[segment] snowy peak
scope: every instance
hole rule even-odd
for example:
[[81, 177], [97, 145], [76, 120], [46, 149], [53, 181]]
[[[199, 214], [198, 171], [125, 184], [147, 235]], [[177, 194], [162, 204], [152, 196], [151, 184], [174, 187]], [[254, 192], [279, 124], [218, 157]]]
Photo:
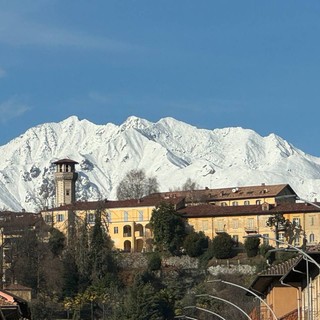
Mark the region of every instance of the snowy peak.
[[259, 184], [264, 183], [271, 184], [288, 183], [301, 197], [311, 200], [315, 197], [319, 198], [320, 182], [320, 159], [307, 155], [280, 137], [273, 134], [263, 137], [252, 130], [235, 127], [209, 130], [198, 128], [172, 118], [164, 118], [155, 123], [133, 116], [129, 117], [122, 125], [109, 124], [99, 125], [72, 116], [58, 123], [46, 123], [29, 129], [22, 135], [0, 148], [0, 205], [17, 211], [23, 207], [29, 211], [36, 210], [45, 205], [50, 207], [54, 202], [54, 166], [52, 162], [59, 159], [70, 158], [79, 162], [77, 169], [79, 176], [77, 184], [77, 200], [95, 200], [101, 198], [115, 199], [117, 186], [127, 172], [132, 169], [139, 168], [144, 169], [148, 175], [157, 176], [162, 191], [181, 185], [189, 178], [195, 180], [199, 186], [211, 188]]

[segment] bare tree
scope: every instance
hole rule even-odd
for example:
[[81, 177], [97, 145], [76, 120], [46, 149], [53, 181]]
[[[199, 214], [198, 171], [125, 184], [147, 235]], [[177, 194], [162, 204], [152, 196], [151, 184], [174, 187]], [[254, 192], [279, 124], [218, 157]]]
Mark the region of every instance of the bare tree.
[[181, 186], [175, 186], [169, 189], [170, 192], [177, 191], [193, 191], [199, 189], [200, 189], [200, 187], [197, 182], [196, 182], [189, 177]]
[[188, 178], [184, 184], [183, 184], [181, 189], [183, 190], [181, 191], [192, 191], [198, 189], [199, 189], [199, 185], [194, 181], [190, 178]]
[[119, 184], [117, 188], [117, 197], [119, 200], [132, 199], [138, 199], [144, 196], [148, 195], [152, 193], [158, 192], [158, 187], [159, 185], [156, 177], [147, 177], [144, 171], [140, 169], [133, 169], [126, 174], [124, 178]]

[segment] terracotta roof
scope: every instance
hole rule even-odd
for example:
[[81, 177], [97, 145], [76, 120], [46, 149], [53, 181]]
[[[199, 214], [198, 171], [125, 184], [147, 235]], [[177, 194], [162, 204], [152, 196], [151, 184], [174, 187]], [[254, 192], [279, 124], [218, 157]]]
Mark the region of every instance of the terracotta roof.
[[177, 211], [187, 218], [208, 217], [230, 216], [247, 215], [269, 215], [277, 213], [297, 213], [316, 212], [320, 212], [320, 209], [317, 208], [309, 204], [299, 203], [282, 203], [275, 205], [269, 205], [267, 210], [263, 210], [264, 204], [260, 205], [253, 205], [231, 206], [221, 206], [215, 205], [205, 204], [194, 206], [188, 206]]
[[259, 293], [263, 295], [272, 282], [279, 280], [281, 278], [291, 270], [293, 266], [294, 266], [301, 260], [301, 256], [297, 256], [299, 257], [292, 258], [284, 262], [279, 264], [273, 265], [264, 271], [257, 275], [257, 276], [249, 287], [249, 290]]
[[[308, 265], [309, 270], [310, 274], [314, 276], [314, 273], [310, 270], [314, 269], [318, 275], [319, 269], [317, 265], [313, 262], [310, 260], [307, 264], [306, 262], [306, 258], [305, 260], [301, 254], [299, 259], [294, 266], [295, 270], [291, 269], [289, 269], [287, 273], [285, 273], [281, 279], [282, 280], [286, 282], [302, 282], [305, 278], [306, 270]], [[309, 257], [310, 257], [319, 264], [320, 262], [320, 255], [319, 251], [312, 251], [309, 247], [306, 253], [307, 253]], [[298, 269], [301, 272], [297, 272]]]
[[260, 273], [260, 275], [264, 275], [281, 276], [285, 275], [288, 271], [292, 269], [293, 266], [297, 264], [297, 262], [301, 260], [301, 256], [297, 256], [299, 257], [292, 258], [285, 261], [281, 263], [270, 266], [269, 268], [264, 271]]
[[24, 286], [20, 284], [10, 284], [4, 288], [6, 289], [4, 290], [11, 291], [9, 290], [20, 291], [29, 291], [33, 290], [29, 287]]
[[164, 197], [169, 197], [173, 195], [186, 197], [186, 202], [199, 202], [230, 200], [243, 199], [258, 198], [275, 197], [287, 190], [292, 194], [296, 195], [293, 189], [287, 184], [267, 185], [263, 184], [258, 186], [247, 186], [212, 189], [207, 188], [200, 190], [177, 191], [158, 193], [155, 195], [160, 195]]
[[143, 207], [147, 207], [156, 206], [163, 202], [171, 203], [174, 205], [178, 205], [184, 202], [184, 197], [178, 197], [174, 198], [166, 199], [159, 197], [147, 197], [140, 199], [134, 199], [114, 201], [107, 200], [99, 201], [76, 202], [73, 204], [66, 205], [46, 210], [43, 210], [43, 212], [48, 211], [54, 211], [77, 210], [86, 210], [107, 209], [120, 208]]
[[10, 234], [16, 234], [22, 232], [28, 228], [36, 228], [42, 226], [40, 225], [45, 225], [42, 218], [40, 214], [25, 212], [2, 211], [0, 214], [0, 228], [3, 228], [3, 232], [5, 235]]

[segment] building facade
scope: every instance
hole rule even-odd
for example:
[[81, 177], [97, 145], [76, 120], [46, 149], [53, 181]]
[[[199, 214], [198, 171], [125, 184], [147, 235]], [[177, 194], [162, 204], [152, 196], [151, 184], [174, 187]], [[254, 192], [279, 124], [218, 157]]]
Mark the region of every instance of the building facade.
[[[293, 240], [296, 246], [306, 242], [310, 245], [320, 242], [320, 210], [310, 204], [296, 203], [295, 199], [297, 195], [288, 184], [249, 186], [230, 188], [208, 189], [157, 193], [142, 198], [122, 201], [100, 201], [76, 202], [75, 187], [77, 176], [75, 169], [77, 162], [69, 159], [64, 159], [54, 162], [56, 169], [55, 177], [56, 185], [56, 207], [40, 212], [46, 224], [61, 230], [69, 239], [79, 224], [85, 222], [90, 226], [94, 225], [95, 212], [99, 210], [102, 214], [103, 223], [113, 242], [116, 249], [137, 252], [151, 250], [152, 234], [150, 223], [152, 211], [161, 201], [173, 203], [177, 211], [196, 232], [202, 231], [211, 239], [223, 232], [230, 234], [237, 245], [243, 242], [244, 237], [253, 234], [260, 234], [271, 238], [275, 236], [274, 232], [267, 224], [268, 218], [276, 214], [281, 214], [295, 224], [295, 236]], [[284, 233], [280, 231], [280, 240], [285, 240]], [[270, 241], [271, 246], [275, 244]]]

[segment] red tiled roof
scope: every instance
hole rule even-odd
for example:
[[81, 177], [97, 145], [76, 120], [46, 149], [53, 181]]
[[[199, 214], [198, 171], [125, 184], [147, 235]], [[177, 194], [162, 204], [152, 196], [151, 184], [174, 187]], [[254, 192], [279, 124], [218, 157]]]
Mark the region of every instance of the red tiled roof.
[[320, 212], [320, 209], [308, 204], [300, 203], [282, 203], [275, 205], [269, 205], [269, 210], [263, 210], [263, 205], [253, 205], [231, 206], [221, 206], [215, 205], [205, 204], [194, 206], [188, 206], [177, 211], [187, 218], [208, 217], [228, 216], [247, 215], [269, 215], [277, 213], [297, 213], [316, 212]]
[[31, 291], [32, 289], [28, 287], [26, 287], [20, 284], [10, 284], [4, 288], [6, 289], [4, 290], [11, 291], [9, 290], [22, 291]]
[[140, 207], [158, 206], [161, 202], [165, 202], [170, 203], [174, 205], [178, 205], [184, 201], [184, 197], [178, 197], [174, 198], [166, 199], [159, 197], [148, 197], [140, 199], [134, 199], [114, 201], [107, 200], [101, 201], [94, 201], [76, 202], [73, 204], [66, 205], [42, 211], [53, 211], [76, 210], [86, 210], [107, 209], [119, 208]]
[[301, 260], [301, 256], [297, 256], [299, 257], [292, 258], [285, 261], [281, 263], [270, 266], [269, 268], [264, 271], [260, 273], [260, 275], [264, 275], [281, 276], [285, 275], [297, 262]]
[[3, 233], [5, 234], [9, 234], [18, 233], [23, 231], [28, 228], [33, 227], [37, 228], [36, 227], [43, 225], [45, 225], [42, 218], [40, 214], [33, 213], [27, 212], [17, 212], [7, 211], [4, 211], [0, 212], [0, 228], [3, 228]]
[[241, 199], [260, 198], [275, 197], [281, 195], [286, 189], [292, 194], [296, 195], [293, 189], [288, 184], [268, 185], [263, 184], [259, 186], [251, 186], [231, 187], [227, 188], [211, 189], [207, 188], [202, 190], [174, 191], [170, 192], [158, 193], [156, 195], [166, 196], [169, 197], [173, 195], [186, 197], [186, 202], [199, 202], [213, 201], [232, 200]]
[[299, 257], [292, 258], [279, 264], [273, 265], [264, 271], [263, 271], [257, 275], [257, 276], [253, 281], [249, 288], [249, 289], [258, 293], [264, 294], [267, 289], [272, 282], [279, 279], [289, 272], [292, 268], [294, 266], [301, 260], [301, 256], [297, 256]]

